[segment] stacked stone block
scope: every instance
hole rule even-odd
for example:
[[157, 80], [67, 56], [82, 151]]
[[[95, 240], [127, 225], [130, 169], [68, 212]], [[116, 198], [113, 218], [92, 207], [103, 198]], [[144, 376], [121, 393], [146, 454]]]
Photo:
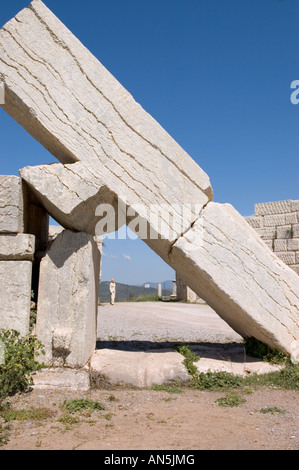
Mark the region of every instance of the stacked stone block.
[[271, 202], [255, 204], [255, 215], [252, 217], [246, 217], [246, 221], [251, 225], [261, 237], [269, 248], [286, 264], [299, 275], [299, 200], [283, 200]]
[[16, 176], [0, 176], [0, 287], [1, 285], [0, 294], [1, 298], [0, 303], [0, 329], [16, 329], [21, 335], [25, 335], [29, 332], [30, 310], [32, 286], [32, 277], [36, 240], [35, 235], [26, 233], [29, 224], [27, 216], [30, 204], [22, 182], [20, 178]]

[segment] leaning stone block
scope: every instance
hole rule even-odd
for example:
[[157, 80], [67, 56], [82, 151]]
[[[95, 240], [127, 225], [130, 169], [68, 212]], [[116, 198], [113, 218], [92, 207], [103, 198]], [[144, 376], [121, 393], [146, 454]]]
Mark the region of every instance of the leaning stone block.
[[256, 233], [254, 229], [250, 229], [243, 217], [228, 204], [209, 203], [202, 212], [201, 216], [191, 229], [174, 244], [170, 253], [170, 263], [187, 285], [209, 304], [234, 330], [244, 337], [252, 336], [275, 348], [279, 348], [290, 354], [291, 343], [295, 340], [299, 340], [299, 285], [297, 275], [272, 253]]
[[16, 176], [2, 175], [0, 177], [0, 233], [19, 233], [24, 232], [24, 203], [22, 187], [22, 182], [20, 178]]
[[24, 336], [29, 332], [31, 294], [32, 263], [29, 261], [0, 261], [0, 329], [14, 329]]
[[299, 264], [295, 264], [297, 265], [291, 265], [289, 266], [295, 273], [299, 275]]
[[82, 232], [76, 233], [66, 230], [56, 237], [42, 261], [40, 267], [40, 278], [37, 311], [37, 317], [36, 334], [45, 347], [46, 355], [42, 360], [47, 364], [56, 366], [77, 367], [83, 367], [94, 350], [96, 339], [96, 322], [98, 298], [99, 272], [100, 254], [92, 236]]
[[26, 260], [33, 261], [35, 249], [35, 238], [33, 235], [25, 234], [14, 234], [8, 235], [0, 234], [0, 260], [18, 260], [16, 261]]
[[287, 213], [292, 211], [292, 201], [290, 200], [285, 200], [281, 201], [277, 201], [265, 203], [261, 203], [255, 204], [255, 214], [256, 216], [261, 215], [265, 215], [263, 216], [274, 214], [280, 214]]

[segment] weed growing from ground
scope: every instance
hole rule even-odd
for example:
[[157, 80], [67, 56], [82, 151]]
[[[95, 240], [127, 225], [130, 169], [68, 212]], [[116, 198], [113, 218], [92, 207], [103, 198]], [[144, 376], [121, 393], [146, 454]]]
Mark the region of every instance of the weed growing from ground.
[[215, 401], [221, 406], [228, 407], [233, 407], [238, 406], [246, 401], [244, 398], [237, 393], [235, 392], [229, 392], [225, 397], [219, 398]]

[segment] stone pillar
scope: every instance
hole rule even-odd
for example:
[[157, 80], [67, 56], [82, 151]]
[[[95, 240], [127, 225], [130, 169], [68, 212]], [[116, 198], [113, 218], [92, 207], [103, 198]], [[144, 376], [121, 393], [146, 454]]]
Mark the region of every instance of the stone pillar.
[[25, 336], [29, 331], [31, 293], [32, 271], [32, 263], [34, 255], [35, 239], [34, 235], [20, 234], [0, 234], [0, 287], [0, 329], [13, 329], [18, 331], [21, 335]]
[[53, 241], [46, 255], [41, 261], [37, 316], [36, 334], [45, 347], [46, 354], [42, 359], [46, 364], [54, 366], [62, 366], [75, 368], [82, 367], [86, 364], [95, 348], [96, 340], [96, 326], [100, 261], [100, 253], [93, 237], [83, 232], [74, 232], [65, 229]]

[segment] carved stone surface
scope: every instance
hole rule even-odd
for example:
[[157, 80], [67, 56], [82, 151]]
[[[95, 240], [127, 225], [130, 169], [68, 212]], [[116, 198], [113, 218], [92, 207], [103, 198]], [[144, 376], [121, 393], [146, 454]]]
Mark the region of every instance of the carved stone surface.
[[252, 336], [276, 348], [291, 352], [291, 343], [299, 338], [299, 289], [298, 276], [270, 251], [254, 230], [248, 228], [248, 224], [238, 212], [229, 204], [209, 203], [203, 211], [200, 218], [189, 231], [174, 244], [170, 256], [172, 265], [180, 274], [188, 286], [192, 289], [202, 298], [236, 331], [244, 337]]
[[20, 334], [24, 336], [29, 333], [30, 306], [31, 298], [32, 261], [0, 261], [0, 306], [0, 329], [12, 329], [17, 330]]
[[40, 270], [39, 296], [38, 300], [36, 334], [45, 347], [46, 356], [41, 359], [46, 363], [54, 366], [84, 367], [95, 347], [96, 335], [96, 323], [100, 262], [100, 253], [92, 236], [82, 233], [75, 233], [65, 230], [56, 237], [46, 255], [41, 261]]

